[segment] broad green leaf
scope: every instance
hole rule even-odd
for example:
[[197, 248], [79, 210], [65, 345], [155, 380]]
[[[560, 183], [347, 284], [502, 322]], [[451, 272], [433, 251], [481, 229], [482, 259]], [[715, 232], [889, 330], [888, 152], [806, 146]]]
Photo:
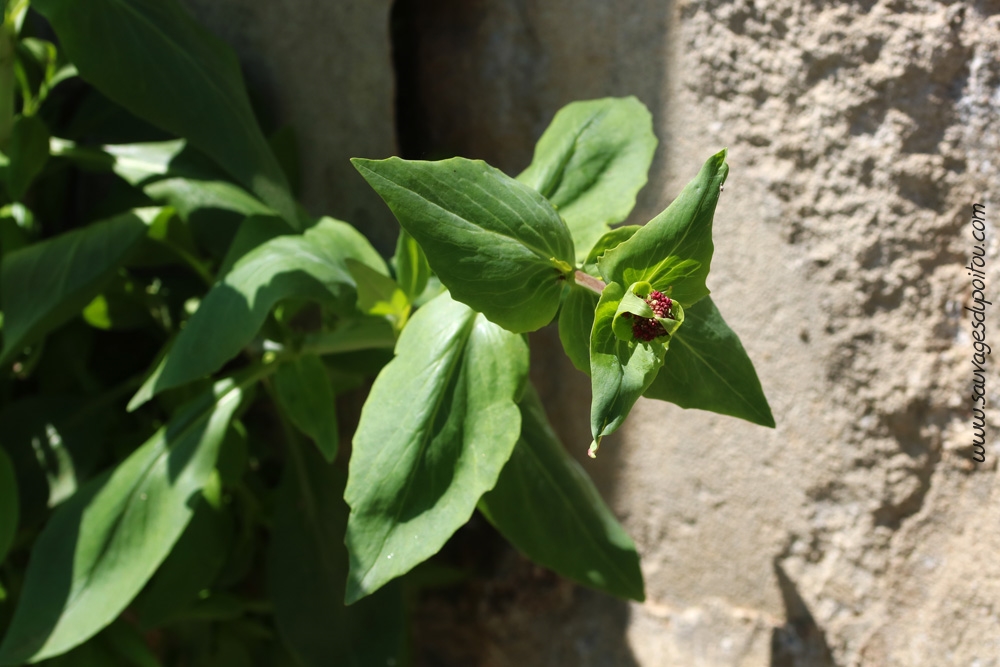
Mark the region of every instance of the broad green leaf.
[[126, 258], [129, 252], [144, 236], [147, 223], [160, 209], [138, 209], [132, 212], [70, 232], [24, 248], [5, 256], [0, 271], [0, 306], [3, 312], [4, 349], [0, 359], [0, 366], [6, 365], [24, 348], [78, 313], [96, 296]]
[[578, 261], [582, 261], [600, 237], [608, 231], [608, 226], [624, 221], [634, 206], [638, 191], [644, 186], [657, 142], [652, 127], [652, 117], [643, 103], [633, 97], [574, 102], [562, 108], [537, 143], [531, 164], [517, 179], [534, 188], [555, 205], [572, 234]]
[[295, 205], [284, 176], [254, 117], [236, 58], [231, 49], [196, 23], [176, 0], [91, 0], [84, 4], [71, 0], [33, 0], [32, 7], [41, 13], [53, 27], [61, 45], [84, 78], [107, 97], [139, 117], [178, 136], [186, 138], [294, 226], [299, 226]]
[[392, 584], [349, 607], [343, 603], [348, 569], [348, 556], [343, 541], [349, 511], [343, 499], [344, 473], [327, 464], [310, 448], [302, 448], [301, 455], [290, 458], [279, 490], [268, 556], [268, 585], [278, 628], [289, 649], [303, 667], [366, 667], [373, 665], [403, 664], [401, 652], [406, 640], [400, 587]]
[[688, 307], [710, 293], [705, 283], [709, 270], [714, 247], [712, 240], [712, 224], [717, 201], [729, 170], [725, 160], [727, 151], [723, 150], [710, 158], [695, 177], [665, 211], [649, 222], [629, 239], [605, 253], [598, 263], [599, 269], [607, 282], [616, 282], [624, 286], [643, 281], [651, 283], [653, 288], [680, 302], [683, 307]]
[[194, 513], [189, 523], [152, 579], [149, 586], [138, 598], [134, 607], [141, 626], [146, 631], [183, 618], [185, 613], [198, 602], [201, 592], [210, 588], [216, 576], [225, 563], [233, 538], [234, 528], [232, 520], [225, 511], [214, 507], [203, 498], [197, 498]]
[[577, 369], [589, 375], [590, 371], [590, 338], [593, 327], [594, 313], [600, 297], [594, 292], [588, 289], [573, 286], [568, 292], [563, 302], [559, 316], [559, 336], [565, 352]]
[[395, 253], [395, 266], [398, 283], [411, 303], [425, 291], [430, 275], [430, 267], [422, 250], [413, 237], [401, 227]]
[[20, 513], [17, 480], [12, 462], [3, 448], [0, 448], [0, 564], [2, 564], [12, 544], [17, 531]]
[[683, 408], [696, 408], [741, 418], [756, 424], [774, 428], [775, 422], [755, 370], [738, 337], [728, 326], [709, 296], [687, 310], [685, 324], [675, 335], [663, 365], [656, 378], [644, 393], [646, 397], [669, 401]]
[[352, 163], [389, 206], [405, 230], [420, 244], [432, 269], [451, 292], [453, 298], [484, 314], [489, 320], [515, 333], [533, 331], [549, 323], [556, 314], [564, 281], [574, 262], [573, 243], [567, 228], [550, 204], [538, 193], [483, 162], [456, 158], [435, 162], [405, 161], [395, 157], [379, 161], [354, 158]]
[[345, 257], [353, 257], [367, 263], [377, 261], [385, 271], [385, 263], [376, 253], [374, 261], [368, 253], [370, 246], [361, 234], [345, 223], [326, 218], [302, 235], [276, 237], [248, 253], [211, 289], [175, 341], [172, 348], [130, 402], [129, 408], [133, 409], [158, 393], [215, 372], [253, 339], [273, 306], [280, 300], [292, 297], [330, 302], [346, 301], [352, 304], [355, 295], [354, 282], [344, 263]]
[[282, 219], [274, 216], [255, 216], [248, 216], [240, 225], [217, 272], [218, 276], [226, 276], [238, 260], [248, 253], [264, 243], [279, 236], [292, 234], [293, 232]]
[[582, 584], [619, 596], [640, 601], [644, 600], [644, 583], [635, 546], [604, 502], [586, 472], [565, 450], [552, 430], [534, 390], [529, 388], [519, 405], [522, 417], [521, 436], [494, 489], [481, 498], [479, 508], [487, 518], [517, 549], [536, 562]]
[[313, 354], [305, 354], [295, 359], [281, 364], [274, 376], [274, 388], [282, 408], [293, 424], [313, 440], [325, 459], [330, 463], [335, 459], [339, 443], [338, 426], [334, 392], [326, 369], [321, 359]]
[[405, 293], [393, 279], [356, 260], [348, 258], [345, 262], [356, 284], [357, 290], [357, 307], [364, 314], [387, 317], [398, 331], [404, 326], [411, 309], [410, 303]]
[[618, 307], [626, 291], [616, 283], [610, 283], [603, 292], [596, 310], [590, 345], [592, 391], [591, 424], [594, 441], [588, 453], [594, 457], [602, 438], [618, 429], [636, 401], [652, 382], [663, 363], [665, 351], [663, 344], [656, 342], [622, 341], [613, 332], [613, 322], [618, 314]]
[[115, 469], [91, 481], [58, 508], [35, 543], [17, 611], [0, 648], [0, 665], [14, 665], [58, 655], [85, 641], [116, 618], [155, 572], [184, 530], [193, 512], [191, 498], [200, 491], [213, 471], [218, 450], [230, 418], [241, 400], [243, 387], [257, 378], [249, 375], [241, 381], [223, 380], [177, 415]]
[[52, 154], [73, 160], [82, 166], [97, 169], [109, 169], [156, 201], [171, 206], [185, 219], [198, 210], [209, 208], [232, 211], [246, 215], [278, 216], [273, 209], [241, 187], [226, 180], [223, 174], [183, 140], [143, 143], [106, 145], [99, 148], [77, 145], [70, 141], [54, 138], [50, 142]]
[[400, 336], [395, 357], [378, 376], [367, 399], [354, 440], [345, 499], [351, 508], [346, 540], [352, 561], [345, 599], [349, 604], [371, 593], [437, 552], [451, 535], [468, 520], [482, 494], [492, 488], [520, 433], [520, 416], [515, 403], [527, 381], [528, 353], [524, 339], [499, 327], [445, 293], [418, 310]]
[[6, 169], [6, 178], [9, 194], [12, 200], [21, 201], [35, 177], [40, 174], [49, 157], [49, 132], [43, 121], [36, 116], [18, 116], [12, 128], [7, 151], [9, 163]]
[[638, 225], [627, 225], [612, 230], [606, 233], [594, 243], [582, 266], [582, 270], [590, 275], [597, 277], [601, 276], [597, 265], [598, 261], [607, 251], [616, 247], [633, 236], [639, 230], [643, 228]]
[[396, 347], [396, 334], [389, 322], [382, 317], [361, 317], [342, 319], [333, 331], [326, 331], [308, 336], [304, 340], [302, 349], [307, 352], [319, 355], [338, 354], [364, 350]]
[[274, 215], [274, 210], [257, 199], [241, 187], [223, 180], [203, 180], [184, 178], [167, 178], [155, 181], [143, 187], [145, 193], [158, 203], [170, 205], [185, 219], [197, 210], [212, 208], [232, 211], [244, 215]]

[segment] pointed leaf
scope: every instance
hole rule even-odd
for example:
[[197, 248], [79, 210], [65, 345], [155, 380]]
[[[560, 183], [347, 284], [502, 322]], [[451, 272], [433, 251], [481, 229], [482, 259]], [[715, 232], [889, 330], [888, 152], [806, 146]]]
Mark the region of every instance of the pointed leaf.
[[401, 590], [399, 586], [390, 585], [349, 607], [343, 603], [349, 558], [343, 543], [348, 511], [343, 499], [345, 476], [340, 470], [324, 463], [311, 449], [304, 449], [302, 458], [289, 461], [279, 490], [268, 556], [268, 588], [274, 604], [275, 622], [289, 649], [304, 667], [326, 667], [330, 665], [349, 667], [402, 664], [401, 653], [405, 638]]
[[582, 270], [590, 275], [597, 277], [601, 276], [597, 265], [598, 261], [607, 251], [612, 249], [634, 236], [636, 232], [643, 228], [638, 225], [627, 225], [612, 230], [608, 232], [595, 242], [583, 264]]
[[653, 288], [680, 302], [685, 308], [709, 294], [705, 281], [709, 272], [714, 246], [712, 240], [712, 222], [722, 186], [728, 174], [728, 166], [725, 161], [726, 151], [724, 150], [709, 158], [695, 179], [691, 181], [665, 211], [645, 225], [629, 239], [605, 253], [598, 263], [601, 272], [607, 282], [616, 282], [624, 286], [643, 281], [651, 283]]
[[145, 584], [181, 535], [192, 515], [192, 498], [202, 490], [214, 467], [218, 449], [230, 419], [242, 397], [242, 387], [256, 379], [252, 375], [242, 381], [222, 380], [182, 411], [112, 471], [93, 480], [57, 509], [34, 545], [18, 607], [0, 650], [0, 665], [14, 665], [58, 655], [83, 642], [114, 620]]
[[411, 303], [422, 294], [426, 287], [430, 276], [430, 267], [422, 250], [413, 237], [404, 229], [400, 229], [395, 254], [395, 264], [397, 276], [397, 281]]
[[286, 414], [295, 426], [312, 439], [327, 461], [332, 462], [336, 457], [339, 441], [335, 397], [328, 373], [321, 359], [317, 355], [306, 354], [280, 365], [274, 377], [274, 387], [279, 401]]
[[549, 323], [556, 314], [564, 279], [574, 261], [573, 244], [568, 230], [551, 205], [536, 192], [481, 161], [454, 158], [437, 162], [405, 161], [395, 157], [379, 161], [354, 158], [351, 162], [386, 202], [407, 232], [420, 244], [432, 269], [452, 292], [453, 298], [483, 313], [491, 321], [515, 333], [533, 331]]
[[618, 429], [637, 400], [652, 382], [663, 362], [665, 351], [662, 342], [622, 341], [614, 334], [613, 323], [618, 313], [618, 306], [626, 292], [616, 283], [611, 283], [605, 289], [597, 306], [590, 345], [592, 389], [591, 426], [594, 440], [589, 453], [593, 457], [602, 438]]
[[402, 328], [411, 310], [410, 303], [405, 293], [393, 279], [356, 260], [348, 258], [345, 262], [357, 286], [357, 308], [364, 314], [387, 317], [397, 330]]
[[245, 90], [239, 65], [231, 49], [195, 22], [176, 0], [91, 0], [84, 5], [72, 0], [34, 0], [31, 5], [50, 22], [64, 49], [82, 77], [102, 93], [137, 116], [190, 141], [297, 228], [297, 213], [285, 177], [256, 121]]
[[573, 286], [568, 292], [563, 302], [559, 316], [559, 336], [565, 352], [577, 369], [589, 375], [590, 371], [590, 338], [593, 327], [595, 309], [599, 301], [599, 296], [594, 292], [588, 289]]
[[652, 127], [652, 117], [643, 103], [633, 97], [574, 102], [562, 108], [537, 143], [531, 164], [517, 179], [534, 188], [555, 205], [572, 234], [578, 260], [582, 261], [609, 226], [624, 221], [634, 206], [638, 191], [644, 186], [657, 142]]
[[683, 408], [696, 408], [741, 418], [756, 424], [775, 427], [774, 419], [753, 366], [736, 334], [730, 329], [709, 296], [687, 310], [684, 326], [676, 333], [657, 377], [644, 393], [646, 397], [669, 401]]
[[529, 388], [519, 405], [522, 417], [521, 436], [494, 489], [483, 496], [478, 507], [487, 518], [516, 548], [534, 561], [580, 583], [615, 595], [640, 601], [644, 600], [644, 585], [635, 546], [604, 502], [586, 472], [565, 450], [552, 430], [535, 391]]
[[20, 512], [17, 480], [12, 462], [3, 448], [0, 448], [0, 564], [2, 564], [12, 544], [17, 531]]
[[399, 338], [395, 357], [378, 376], [364, 407], [354, 441], [345, 499], [351, 508], [346, 540], [352, 561], [346, 596], [348, 603], [358, 600], [436, 553], [456, 530], [468, 520], [483, 492], [492, 488], [520, 433], [520, 416], [515, 403], [522, 390], [527, 375], [528, 353], [524, 339], [489, 322], [481, 315], [443, 294], [418, 310]]
[[211, 586], [216, 576], [224, 565], [230, 549], [234, 531], [233, 521], [223, 510], [214, 507], [204, 499], [198, 499], [194, 513], [186, 528], [152, 579], [149, 586], [138, 599], [134, 608], [142, 628], [147, 630], [159, 627], [182, 618], [199, 600], [200, 593]]
[[243, 220], [231, 242], [217, 272], [217, 276], [224, 277], [232, 268], [238, 260], [251, 251], [268, 241], [279, 236], [292, 234], [293, 232], [282, 219], [274, 216], [259, 216], [253, 215]]
[[[343, 261], [349, 255], [369, 262], [367, 241], [352, 226], [327, 218], [300, 236], [279, 236], [263, 244], [243, 257], [224, 278], [211, 289], [177, 338], [172, 348], [130, 402], [129, 408], [133, 409], [158, 393], [215, 372], [252, 340], [275, 304], [282, 299], [293, 297], [325, 301], [354, 301], [354, 283]], [[376, 255], [378, 262], [385, 263]]]
[[4, 349], [0, 359], [0, 366], [5, 365], [24, 348], [80, 312], [101, 290], [145, 233], [147, 223], [160, 209], [138, 209], [131, 212], [50, 239], [21, 249], [6, 256], [0, 269], [0, 306], [3, 312]]

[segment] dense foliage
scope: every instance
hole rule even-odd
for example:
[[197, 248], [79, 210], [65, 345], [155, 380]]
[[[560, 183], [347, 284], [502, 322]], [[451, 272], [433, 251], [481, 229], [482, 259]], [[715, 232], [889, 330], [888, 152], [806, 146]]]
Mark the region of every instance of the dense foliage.
[[[482, 162], [456, 158], [435, 162], [355, 159], [354, 165], [394, 212], [402, 227], [394, 256], [387, 262], [352, 225], [327, 217], [315, 219], [294, 202], [294, 152], [284, 129], [266, 138], [251, 107], [234, 55], [170, 0], [31, 0], [7, 1], [0, 39], [0, 303], [3, 339], [0, 368], [0, 666], [51, 660], [51, 665], [259, 665], [402, 664], [406, 651], [403, 589], [442, 579], [425, 563], [478, 510], [527, 557], [585, 585], [639, 601], [644, 595], [637, 551], [584, 472], [560, 445], [528, 380], [528, 333], [556, 321], [566, 354], [593, 382], [591, 455], [642, 395], [774, 425], [750, 359], [708, 296], [713, 214], [728, 171], [724, 151], [712, 156], [667, 210], [643, 226], [622, 226], [645, 182], [656, 142], [648, 110], [634, 98], [582, 101], [561, 109], [537, 144], [532, 164], [514, 179]], [[353, 435], [337, 422], [336, 398], [375, 379]]]

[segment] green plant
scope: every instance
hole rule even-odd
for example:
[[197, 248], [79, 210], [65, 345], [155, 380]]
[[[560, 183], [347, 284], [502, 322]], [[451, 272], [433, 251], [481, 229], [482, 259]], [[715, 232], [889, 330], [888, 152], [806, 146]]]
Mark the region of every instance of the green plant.
[[[234, 56], [169, 0], [33, 0], [60, 43], [49, 42], [23, 1], [6, 3], [0, 46], [0, 143], [5, 204], [0, 211], [0, 306], [3, 312], [0, 393], [0, 666], [54, 659], [53, 664], [381, 664], [404, 657], [403, 591], [439, 576], [420, 566], [478, 509], [511, 543], [533, 560], [586, 585], [637, 600], [644, 596], [637, 551], [583, 471], [559, 443], [527, 378], [529, 351], [525, 334], [558, 319], [560, 338], [572, 362], [593, 379], [592, 448], [619, 427], [640, 394], [774, 425], [752, 364], [708, 297], [712, 215], [728, 170], [724, 151], [713, 156], [668, 209], [644, 226], [610, 228], [629, 216], [656, 147], [649, 112], [634, 98], [574, 103], [560, 111], [538, 143], [532, 164], [515, 180], [479, 161], [354, 160], [355, 166], [394, 211], [403, 228], [390, 264], [351, 225], [329, 218], [314, 219], [295, 204], [287, 172], [287, 132], [266, 139], [255, 119]], [[336, 396], [356, 389], [375, 376], [348, 454], [334, 407]]]

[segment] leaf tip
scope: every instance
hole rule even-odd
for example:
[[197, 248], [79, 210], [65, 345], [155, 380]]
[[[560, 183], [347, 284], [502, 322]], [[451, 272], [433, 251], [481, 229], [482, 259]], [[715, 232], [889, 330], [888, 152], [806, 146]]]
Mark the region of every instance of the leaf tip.
[[596, 459], [598, 449], [599, 449], [601, 437], [599, 435], [591, 444], [587, 452], [588, 457], [592, 459]]

